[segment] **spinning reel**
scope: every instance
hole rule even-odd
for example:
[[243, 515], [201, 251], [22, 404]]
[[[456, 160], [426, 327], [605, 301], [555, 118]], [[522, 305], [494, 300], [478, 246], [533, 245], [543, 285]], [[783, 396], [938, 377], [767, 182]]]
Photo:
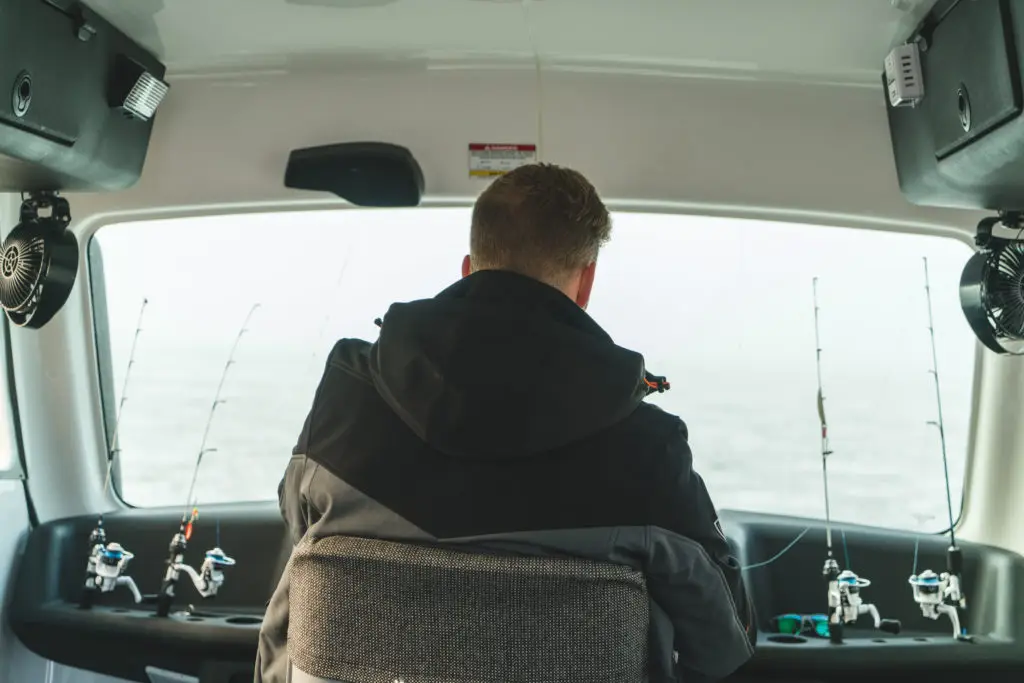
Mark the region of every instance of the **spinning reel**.
[[197, 592], [204, 598], [214, 598], [225, 581], [224, 568], [236, 565], [235, 560], [224, 553], [221, 548], [215, 547], [208, 551], [198, 571], [184, 562], [184, 556], [197, 514], [194, 509], [191, 517], [183, 520], [178, 532], [173, 536], [169, 549], [170, 554], [167, 564], [167, 569], [157, 599], [157, 616], [164, 617], [168, 616], [176, 593], [176, 587], [182, 572], [188, 574]]
[[110, 593], [119, 586], [127, 587], [132, 594], [136, 603], [141, 603], [143, 599], [133, 579], [123, 574], [134, 555], [115, 542], [107, 543], [105, 529], [99, 524], [90, 535], [92, 550], [87, 561], [86, 580], [79, 606], [84, 609], [90, 609], [97, 593]]
[[966, 612], [966, 600], [961, 583], [962, 567], [962, 558], [960, 549], [951, 547], [948, 551], [948, 571], [937, 574], [929, 569], [910, 576], [908, 582], [912, 587], [914, 600], [919, 606], [924, 617], [935, 621], [944, 615], [950, 619], [955, 639], [962, 642], [973, 642], [973, 638], [968, 634], [961, 618]]
[[896, 635], [901, 631], [901, 624], [898, 620], [882, 619], [876, 606], [871, 603], [864, 603], [860, 591], [871, 585], [871, 580], [861, 577], [849, 570], [839, 571], [837, 562], [831, 558], [826, 561], [824, 572], [828, 581], [829, 627], [830, 639], [837, 644], [843, 642], [843, 625], [854, 624], [865, 614], [871, 614], [874, 628]]
[[969, 638], [962, 631], [958, 613], [956, 607], [946, 603], [946, 599], [958, 601], [960, 592], [958, 578], [945, 572], [940, 575], [929, 569], [922, 572], [918, 575], [912, 575], [909, 580], [913, 590], [913, 598], [920, 607], [924, 617], [935, 620], [944, 615], [950, 618], [953, 629], [953, 636], [959, 640], [965, 640]]
[[235, 560], [227, 555], [219, 547], [208, 550], [198, 573], [192, 566], [181, 563], [174, 565], [174, 569], [178, 571], [185, 571], [190, 577], [198, 593], [205, 598], [215, 597], [224, 580], [223, 568], [235, 565]]

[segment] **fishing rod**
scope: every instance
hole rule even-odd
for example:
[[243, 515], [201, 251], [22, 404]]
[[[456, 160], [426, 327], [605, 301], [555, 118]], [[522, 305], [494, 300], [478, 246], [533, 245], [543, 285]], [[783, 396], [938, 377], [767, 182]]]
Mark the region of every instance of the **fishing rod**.
[[962, 552], [956, 542], [946, 445], [931, 296], [931, 291], [927, 257], [923, 257], [926, 299], [928, 315], [928, 326], [932, 357], [932, 367], [929, 371], [934, 378], [937, 412], [937, 419], [927, 423], [936, 427], [939, 433], [944, 475], [949, 524], [948, 529], [950, 544], [947, 550], [947, 570], [939, 574], [927, 568], [919, 574], [912, 574], [909, 579], [915, 601], [926, 618], [936, 620], [943, 615], [948, 616], [952, 624], [954, 639], [971, 643], [973, 638], [967, 634], [966, 617], [967, 603], [962, 584], [963, 564]]
[[[104, 523], [104, 512], [100, 511], [97, 522], [89, 537], [91, 549], [87, 564], [85, 585], [80, 600], [80, 608], [90, 609], [97, 593], [111, 592], [118, 586], [124, 586], [128, 588], [137, 603], [142, 602], [142, 597], [133, 579], [123, 574], [134, 555], [119, 544], [114, 542], [108, 543]], [[148, 299], [143, 298], [132, 343], [118, 407], [108, 457], [103, 489], [103, 498], [107, 495], [111, 482], [114, 463], [120, 451], [119, 442], [120, 425], [127, 396], [128, 383], [135, 360], [135, 355], [138, 341], [142, 328], [142, 322]]]
[[217, 449], [206, 447], [217, 407], [226, 402], [221, 396], [229, 370], [235, 362], [235, 356], [243, 336], [247, 331], [252, 316], [260, 305], [256, 303], [250, 309], [234, 342], [220, 379], [208, 417], [197, 456], [183, 514], [177, 531], [171, 540], [166, 572], [157, 597], [157, 616], [168, 617], [175, 595], [175, 588], [182, 572], [187, 573], [196, 589], [203, 598], [215, 597], [224, 580], [223, 568], [235, 565], [235, 560], [225, 554], [219, 545], [206, 552], [203, 563], [198, 571], [184, 563], [184, 555], [198, 516], [198, 500], [194, 496], [199, 470], [205, 455]]
[[[329, 306], [327, 311], [322, 320], [317, 334], [316, 341], [310, 356], [308, 367], [305, 374], [309, 375], [313, 373], [315, 369], [315, 362], [320, 353], [322, 343], [332, 316], [333, 309]], [[334, 284], [333, 291], [335, 295], [340, 294], [343, 281], [351, 260], [353, 249], [348, 251], [340, 269], [336, 280]], [[359, 232], [360, 238], [363, 233]], [[333, 300], [339, 297], [332, 297]]]
[[833, 556], [828, 487], [827, 458], [833, 453], [829, 446], [827, 422], [824, 409], [824, 398], [821, 367], [821, 357], [822, 349], [820, 341], [819, 320], [819, 307], [817, 295], [817, 277], [812, 280], [814, 304], [817, 386], [817, 408], [821, 430], [821, 448], [826, 524], [826, 538], [827, 554], [826, 567], [833, 567], [838, 575], [838, 565]]
[[822, 572], [826, 580], [829, 611], [829, 626], [830, 640], [834, 643], [843, 643], [844, 606], [849, 602], [839, 582], [840, 571], [838, 563], [833, 554], [827, 463], [832, 451], [829, 445], [828, 428], [824, 407], [824, 397], [821, 367], [821, 348], [819, 325], [819, 308], [817, 292], [817, 276], [812, 281], [813, 292], [817, 381], [818, 390], [816, 400], [820, 426], [821, 442], [821, 452], [825, 513], [826, 543], [826, 558]]
[[825, 398], [823, 390], [821, 367], [821, 346], [819, 328], [819, 309], [817, 291], [817, 276], [812, 281], [814, 311], [817, 380], [818, 384], [817, 407], [821, 432], [821, 450], [825, 512], [826, 538], [826, 558], [822, 572], [827, 584], [829, 639], [834, 644], [843, 644], [845, 624], [855, 624], [861, 615], [870, 614], [874, 623], [874, 628], [894, 634], [900, 633], [901, 627], [899, 620], [882, 619], [875, 605], [863, 602], [861, 589], [871, 585], [871, 580], [859, 576], [849, 569], [840, 570], [839, 564], [833, 553], [828, 478], [828, 458], [833, 452], [830, 448], [827, 423], [824, 406]]

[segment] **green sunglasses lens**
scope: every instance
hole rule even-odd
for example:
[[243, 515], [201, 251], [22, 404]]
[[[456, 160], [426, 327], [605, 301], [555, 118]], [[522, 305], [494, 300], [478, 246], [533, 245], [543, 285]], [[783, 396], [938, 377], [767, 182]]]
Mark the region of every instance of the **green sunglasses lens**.
[[810, 617], [813, 624], [814, 632], [820, 637], [826, 638], [830, 636], [828, 617], [824, 615], [814, 615]]
[[802, 618], [798, 615], [789, 614], [776, 617], [775, 621], [777, 632], [783, 634], [796, 634], [800, 632], [802, 624]]

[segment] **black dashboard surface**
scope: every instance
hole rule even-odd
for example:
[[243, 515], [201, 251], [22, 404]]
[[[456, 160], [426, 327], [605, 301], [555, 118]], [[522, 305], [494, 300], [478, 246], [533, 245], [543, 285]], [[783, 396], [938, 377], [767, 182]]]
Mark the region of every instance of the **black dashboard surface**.
[[[826, 639], [782, 637], [772, 632], [772, 616], [785, 613], [810, 614], [825, 612], [824, 527], [819, 521], [724, 511], [721, 519], [741, 565], [758, 615], [758, 649], [753, 659], [733, 679], [739, 681], [777, 680], [808, 681], [939, 679], [969, 675], [972, 681], [1024, 681], [1024, 611], [1014, 604], [1015, 596], [1024, 595], [1024, 558], [1001, 550], [963, 542], [965, 591], [970, 600], [968, 630], [975, 635], [975, 643], [955, 643], [948, 620], [926, 620], [913, 600], [908, 578], [915, 568], [942, 571], [945, 566], [946, 538], [843, 525], [835, 530], [835, 554], [841, 564], [873, 582], [861, 592], [865, 601], [876, 604], [883, 618], [900, 620], [903, 629], [898, 636], [872, 629], [868, 615], [846, 633], [845, 643], [835, 646]], [[153, 606], [135, 604], [126, 590], [103, 594], [90, 611], [78, 608], [94, 516], [46, 522], [29, 533], [16, 571], [9, 614], [13, 631], [31, 651], [61, 664], [136, 681], [147, 681], [146, 666], [192, 675], [204, 683], [251, 681], [259, 627], [265, 606], [289, 557], [290, 543], [275, 503], [207, 507], [190, 542], [186, 562], [197, 566], [202, 553], [217, 541], [237, 561], [216, 599], [203, 600], [184, 581], [170, 618], [156, 618]], [[106, 516], [107, 535], [135, 554], [128, 571], [144, 594], [156, 592], [163, 574], [168, 546], [180, 518], [180, 510], [131, 509]], [[765, 563], [791, 545], [777, 560]]]

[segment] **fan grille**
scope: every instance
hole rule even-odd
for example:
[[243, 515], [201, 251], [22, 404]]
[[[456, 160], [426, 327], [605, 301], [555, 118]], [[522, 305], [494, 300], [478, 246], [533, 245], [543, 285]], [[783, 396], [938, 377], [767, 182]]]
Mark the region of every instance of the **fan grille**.
[[1015, 242], [1007, 245], [999, 251], [991, 265], [985, 281], [985, 293], [990, 317], [999, 335], [1006, 338], [1015, 339], [1024, 338], [1024, 245]]
[[39, 294], [39, 286], [42, 276], [46, 253], [46, 244], [44, 238], [38, 235], [22, 237], [15, 230], [0, 248], [0, 304], [5, 310], [19, 312], [25, 310]]

